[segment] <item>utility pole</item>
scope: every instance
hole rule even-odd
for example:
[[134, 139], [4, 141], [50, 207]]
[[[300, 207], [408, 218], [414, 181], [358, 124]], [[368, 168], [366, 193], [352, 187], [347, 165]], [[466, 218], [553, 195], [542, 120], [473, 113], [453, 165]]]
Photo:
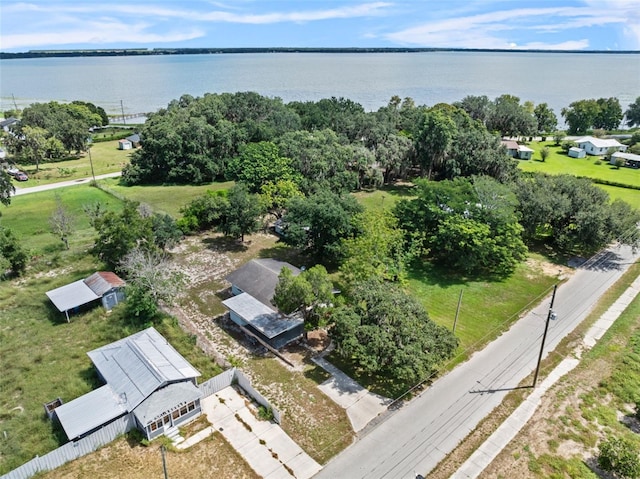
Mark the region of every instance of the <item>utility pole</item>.
[[457, 323], [459, 313], [462, 299], [463, 294], [463, 290], [461, 289], [457, 306], [455, 317], [453, 325], [452, 331], [455, 335], [455, 331]]
[[168, 479], [168, 475], [167, 470], [165, 456], [165, 447], [163, 444], [160, 448], [162, 457], [163, 468], [164, 476], [165, 479]]
[[536, 368], [532, 387], [535, 388], [536, 386], [540, 368], [543, 352], [547, 334], [550, 321], [553, 318], [555, 318], [555, 314], [553, 311], [553, 306], [555, 298], [557, 287], [557, 283], [554, 288], [549, 309], [545, 325], [543, 336]]
[[121, 100], [120, 99], [121, 108], [123, 123], [126, 127], [126, 121], [124, 111], [123, 105], [123, 101]]
[[96, 180], [95, 176], [93, 162], [92, 163], [91, 147], [92, 139], [89, 137], [87, 146], [87, 150], [89, 155], [91, 171], [92, 175], [93, 182], [93, 186], [97, 185], [96, 184]]

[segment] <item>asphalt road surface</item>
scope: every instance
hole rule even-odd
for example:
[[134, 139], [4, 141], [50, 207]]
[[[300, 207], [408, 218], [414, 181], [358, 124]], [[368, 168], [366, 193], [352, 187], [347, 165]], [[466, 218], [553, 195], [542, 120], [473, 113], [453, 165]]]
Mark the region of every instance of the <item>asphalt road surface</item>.
[[[382, 422], [363, 437], [332, 460], [314, 477], [321, 478], [413, 479], [419, 474], [426, 475], [475, 428], [478, 423], [500, 404], [504, 397], [535, 369], [551, 298], [550, 294], [542, 303], [517, 322], [504, 334], [445, 376], [437, 380], [430, 388]], [[558, 287], [554, 307], [558, 319], [550, 322], [544, 356], [550, 351], [587, 316], [602, 295], [639, 256], [628, 247], [614, 247], [598, 255], [582, 265], [568, 281]]]

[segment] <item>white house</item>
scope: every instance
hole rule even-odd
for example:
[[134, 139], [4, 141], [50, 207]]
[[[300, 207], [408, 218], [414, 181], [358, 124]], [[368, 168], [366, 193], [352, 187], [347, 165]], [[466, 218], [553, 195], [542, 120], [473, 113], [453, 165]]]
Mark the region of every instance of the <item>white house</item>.
[[607, 153], [611, 147], [618, 151], [625, 151], [627, 147], [614, 139], [604, 139], [587, 136], [574, 141], [576, 142], [579, 148], [584, 149], [587, 154], [596, 156], [608, 154]]
[[584, 158], [586, 157], [586, 153], [584, 149], [576, 147], [571, 147], [568, 151], [568, 156], [574, 158]]

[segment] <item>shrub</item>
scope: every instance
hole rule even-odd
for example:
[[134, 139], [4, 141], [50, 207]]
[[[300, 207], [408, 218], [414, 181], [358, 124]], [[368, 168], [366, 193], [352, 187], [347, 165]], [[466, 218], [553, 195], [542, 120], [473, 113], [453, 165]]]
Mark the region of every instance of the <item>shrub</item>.
[[598, 457], [598, 465], [603, 469], [607, 471], [612, 472], [625, 479], [635, 479], [640, 477], [640, 450], [633, 444], [629, 441], [623, 438], [610, 437], [600, 445], [600, 449]]

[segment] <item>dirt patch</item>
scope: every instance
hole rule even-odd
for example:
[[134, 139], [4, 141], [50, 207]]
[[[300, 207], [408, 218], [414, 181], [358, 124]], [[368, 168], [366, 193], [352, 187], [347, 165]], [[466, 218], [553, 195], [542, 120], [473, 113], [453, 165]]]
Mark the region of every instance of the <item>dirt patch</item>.
[[542, 272], [546, 276], [556, 276], [560, 280], [564, 280], [569, 278], [574, 274], [575, 270], [567, 266], [560, 265], [538, 259], [532, 258], [528, 258], [526, 264], [534, 271], [538, 271]]
[[[114, 479], [118, 478], [139, 479], [146, 479], [150, 477], [163, 477], [162, 455], [159, 443], [153, 443], [148, 448], [131, 442], [122, 437], [94, 453], [69, 463], [42, 476], [47, 479], [73, 479], [81, 477], [90, 477], [94, 479]], [[168, 476], [184, 479], [198, 479], [208, 477], [255, 479], [259, 477], [240, 456], [222, 437], [218, 432], [185, 451], [166, 450], [165, 457]]]

